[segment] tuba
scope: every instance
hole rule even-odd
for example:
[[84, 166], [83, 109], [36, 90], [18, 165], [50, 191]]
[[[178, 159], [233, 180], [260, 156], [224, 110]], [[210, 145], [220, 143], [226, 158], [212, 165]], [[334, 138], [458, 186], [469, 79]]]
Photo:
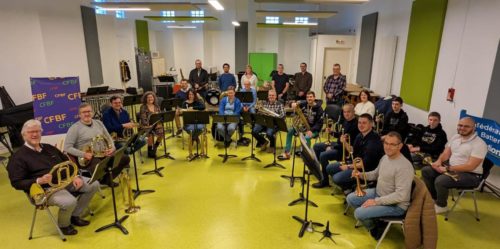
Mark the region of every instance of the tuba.
[[122, 186], [123, 196], [123, 200], [125, 204], [127, 207], [125, 210], [126, 213], [129, 214], [135, 213], [140, 210], [140, 206], [135, 205], [135, 201], [133, 192], [132, 190], [130, 176], [128, 172], [124, 171], [122, 171], [120, 175], [120, 185]]
[[305, 132], [311, 130], [311, 129], [308, 122], [303, 113], [299, 105], [297, 104], [294, 110], [295, 112], [295, 116], [293, 117], [293, 121], [292, 125], [294, 129], [298, 132]]
[[[93, 157], [102, 158], [106, 156], [106, 150], [111, 149], [112, 147], [112, 142], [107, 139], [104, 135], [100, 134], [92, 138], [91, 142], [83, 147], [82, 151], [86, 152], [92, 153]], [[87, 167], [89, 163], [89, 160], [87, 160], [83, 157], [79, 157], [78, 162], [81, 167]]]
[[51, 195], [59, 190], [66, 188], [73, 180], [78, 174], [78, 168], [76, 164], [70, 160], [54, 165], [48, 174], [52, 175], [52, 180], [48, 183], [49, 187], [47, 189], [43, 189], [42, 186], [37, 183], [33, 183], [30, 188], [30, 196], [33, 200], [36, 206], [46, 205], [48, 199]]
[[[366, 188], [367, 184], [366, 183], [366, 175], [363, 162], [361, 158], [358, 157], [353, 159], [353, 172], [354, 176], [356, 179], [356, 187], [355, 192], [356, 196], [361, 197], [366, 195], [366, 192], [362, 189]], [[356, 174], [355, 173], [359, 172], [358, 166], [359, 167], [360, 167], [362, 171], [362, 175], [364, 182], [363, 186], [360, 182], [360, 177]], [[351, 152], [351, 156], [352, 158], [352, 154]]]

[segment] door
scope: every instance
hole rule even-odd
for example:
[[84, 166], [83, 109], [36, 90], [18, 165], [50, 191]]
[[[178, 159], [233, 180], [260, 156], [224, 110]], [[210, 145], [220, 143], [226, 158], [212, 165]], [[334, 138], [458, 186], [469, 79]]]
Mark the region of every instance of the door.
[[333, 73], [333, 65], [338, 63], [341, 67], [341, 73], [346, 76], [346, 81], [350, 83], [351, 74], [350, 76], [351, 60], [351, 54], [352, 48], [325, 48], [324, 52], [323, 75], [323, 79], [321, 83], [321, 99], [325, 98], [323, 90], [323, 85], [327, 77]]

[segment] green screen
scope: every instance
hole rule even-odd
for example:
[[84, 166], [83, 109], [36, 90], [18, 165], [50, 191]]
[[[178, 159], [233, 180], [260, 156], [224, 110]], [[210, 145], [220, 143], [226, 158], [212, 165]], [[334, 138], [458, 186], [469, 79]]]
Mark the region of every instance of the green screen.
[[149, 42], [148, 23], [147, 21], [139, 20], [135, 20], [136, 29], [137, 43], [138, 48], [143, 50], [144, 52], [148, 52], [150, 51]]
[[447, 0], [414, 0], [412, 8], [410, 22], [403, 73], [401, 89], [401, 96], [405, 102], [420, 109], [429, 111], [435, 74], [439, 52], [440, 44], [445, 17], [447, 4]]
[[249, 53], [249, 63], [252, 67], [254, 72], [257, 74], [259, 81], [257, 85], [260, 86], [262, 85], [264, 80], [270, 81], [271, 80], [270, 73], [277, 68], [277, 54], [275, 53]]

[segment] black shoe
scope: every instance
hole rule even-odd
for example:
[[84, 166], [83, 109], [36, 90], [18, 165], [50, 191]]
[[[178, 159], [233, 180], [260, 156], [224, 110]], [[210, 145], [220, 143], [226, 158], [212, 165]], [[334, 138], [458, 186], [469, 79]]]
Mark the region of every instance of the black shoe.
[[155, 150], [148, 150], [148, 156], [147, 154], [148, 158], [155, 158], [156, 156]]
[[374, 239], [378, 241], [381, 237], [384, 231], [387, 224], [386, 222], [378, 221], [375, 224], [375, 228], [374, 228], [370, 230], [370, 234]]
[[183, 130], [182, 129], [178, 129], [175, 134], [177, 136], [181, 135]]
[[230, 141], [224, 141], [224, 145], [227, 149], [231, 144], [232, 142], [232, 140], [228, 140]]
[[60, 229], [63, 234], [66, 235], [75, 235], [79, 232], [71, 225], [70, 225], [66, 227], [61, 227]]
[[300, 157], [302, 152], [300, 151], [296, 151], [295, 154], [297, 157]]
[[113, 182], [109, 183], [106, 183], [107, 186], [115, 188], [119, 186], [119, 183]]
[[90, 222], [82, 219], [79, 217], [75, 216], [71, 216], [71, 224], [77, 226], [86, 226], [90, 224]]
[[312, 184], [312, 187], [315, 188], [320, 188], [329, 187], [329, 186], [328, 182], [319, 182]]

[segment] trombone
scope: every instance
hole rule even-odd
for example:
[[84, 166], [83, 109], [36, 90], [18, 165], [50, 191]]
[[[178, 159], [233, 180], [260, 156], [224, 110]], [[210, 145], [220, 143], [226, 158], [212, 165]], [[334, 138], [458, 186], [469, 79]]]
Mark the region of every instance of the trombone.
[[[356, 187], [355, 192], [356, 196], [361, 197], [365, 196], [367, 194], [366, 193], [363, 189], [367, 187], [366, 178], [366, 173], [364, 167], [363, 160], [359, 157], [357, 157], [353, 159], [353, 175], [356, 179]], [[360, 167], [362, 171], [362, 175], [364, 182], [362, 185], [360, 182], [360, 177], [358, 174], [359, 170], [358, 167]], [[352, 151], [351, 153], [351, 159], [352, 157]]]

